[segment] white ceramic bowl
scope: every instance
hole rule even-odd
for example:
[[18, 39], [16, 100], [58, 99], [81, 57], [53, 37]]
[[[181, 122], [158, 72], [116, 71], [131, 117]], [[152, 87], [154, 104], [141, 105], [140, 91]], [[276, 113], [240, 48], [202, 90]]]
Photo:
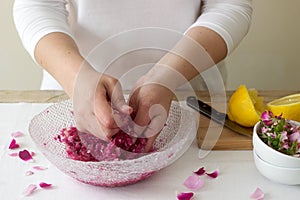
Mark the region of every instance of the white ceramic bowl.
[[300, 168], [293, 168], [279, 167], [271, 164], [263, 160], [257, 155], [255, 151], [253, 151], [255, 164], [259, 172], [264, 176], [270, 180], [279, 183], [289, 185], [296, 185], [300, 184]]
[[[253, 132], [253, 141], [252, 139], [254, 151], [256, 152], [258, 156], [266, 162], [279, 167], [298, 168], [300, 169], [300, 158], [298, 158], [291, 156], [285, 154], [275, 150], [271, 147], [264, 143], [257, 134], [257, 130], [259, 129], [260, 123], [259, 121], [254, 127]], [[295, 124], [300, 125], [300, 123], [298, 122], [292, 121], [292, 123], [297, 123]]]

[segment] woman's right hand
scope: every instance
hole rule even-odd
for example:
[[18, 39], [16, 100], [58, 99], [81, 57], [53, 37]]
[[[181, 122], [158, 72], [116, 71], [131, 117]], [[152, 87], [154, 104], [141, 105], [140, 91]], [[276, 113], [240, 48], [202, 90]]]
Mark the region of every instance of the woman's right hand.
[[74, 115], [77, 128], [82, 132], [90, 133], [104, 140], [109, 140], [114, 133], [118, 130], [115, 120], [113, 118], [113, 112], [111, 107], [111, 103], [114, 104], [115, 108], [124, 113], [130, 113], [132, 109], [124, 103], [125, 102], [120, 84], [115, 78], [98, 72], [87, 62], [81, 54], [74, 40], [69, 36], [63, 33], [55, 32], [42, 37], [35, 49], [35, 57], [37, 62], [51, 74], [58, 81], [65, 91], [73, 101]]
[[102, 74], [96, 71], [88, 64], [83, 64], [78, 74], [74, 85], [73, 96], [74, 116], [76, 123], [77, 129], [81, 132], [93, 134], [97, 137], [106, 141], [110, 140], [113, 135], [118, 132], [119, 128], [114, 118], [112, 106], [120, 112], [124, 113], [129, 115], [132, 111], [132, 108], [127, 105], [124, 98], [121, 86], [118, 80], [108, 75]]

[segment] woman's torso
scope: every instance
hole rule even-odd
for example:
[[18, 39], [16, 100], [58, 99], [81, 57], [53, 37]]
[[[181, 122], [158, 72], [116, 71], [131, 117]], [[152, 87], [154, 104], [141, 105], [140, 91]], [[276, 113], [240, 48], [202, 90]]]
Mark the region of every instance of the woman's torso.
[[[123, 88], [130, 89], [139, 76], [145, 72], [166, 53], [166, 49], [160, 49], [159, 46], [165, 46], [161, 43], [168, 43], [179, 35], [184, 33], [196, 20], [200, 16], [201, 0], [184, 0], [125, 0], [121, 1], [113, 0], [71, 0], [67, 6], [69, 13], [69, 21], [74, 37], [82, 55], [86, 57], [87, 59], [98, 71], [106, 73], [116, 77], [121, 81]], [[146, 35], [132, 50], [129, 45], [139, 36], [137, 32], [131, 30], [138, 30]], [[150, 35], [152, 29], [159, 33], [162, 28], [162, 38], [158, 38], [160, 34], [154, 36]], [[148, 48], [151, 41], [156, 42], [155, 40], [159, 40], [161, 44], [153, 44], [154, 48]], [[126, 52], [120, 50], [120, 48], [126, 49]], [[130, 36], [128, 41], [126, 34]], [[49, 79], [48, 74], [44, 77]], [[144, 40], [147, 44], [145, 47]], [[140, 48], [135, 47], [140, 46]]]

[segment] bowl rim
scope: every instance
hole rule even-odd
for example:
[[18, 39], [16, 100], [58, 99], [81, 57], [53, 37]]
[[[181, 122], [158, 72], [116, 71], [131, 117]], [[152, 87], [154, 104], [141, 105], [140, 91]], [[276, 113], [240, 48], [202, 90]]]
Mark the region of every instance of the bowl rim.
[[[262, 141], [262, 140], [257, 133], [257, 129], [258, 129], [261, 123], [261, 121], [258, 121], [255, 125], [253, 129], [253, 137], [252, 141], [253, 143], [253, 147], [255, 150], [255, 146], [256, 146], [254, 142], [255, 138], [257, 138], [257, 141], [261, 144], [262, 144], [267, 147], [267, 149], [271, 150], [271, 152], [273, 152], [277, 155], [282, 156], [289, 159], [295, 160], [299, 160], [300, 163], [300, 158], [295, 157], [290, 155], [285, 154], [276, 150]], [[292, 123], [294, 123], [300, 126], [300, 122], [294, 121], [292, 120], [288, 120]]]

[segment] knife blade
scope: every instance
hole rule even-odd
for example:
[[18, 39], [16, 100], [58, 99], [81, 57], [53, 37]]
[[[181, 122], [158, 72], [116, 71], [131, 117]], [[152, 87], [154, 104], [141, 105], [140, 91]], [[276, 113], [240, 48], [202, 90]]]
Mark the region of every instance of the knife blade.
[[253, 129], [251, 128], [244, 127], [234, 122], [229, 119], [227, 114], [223, 113], [220, 112], [213, 108], [209, 105], [205, 103], [196, 97], [194, 96], [188, 96], [186, 100], [187, 105], [192, 108], [199, 112], [201, 114], [211, 119], [220, 124], [222, 124], [235, 132], [248, 137], [252, 137], [253, 131]]

